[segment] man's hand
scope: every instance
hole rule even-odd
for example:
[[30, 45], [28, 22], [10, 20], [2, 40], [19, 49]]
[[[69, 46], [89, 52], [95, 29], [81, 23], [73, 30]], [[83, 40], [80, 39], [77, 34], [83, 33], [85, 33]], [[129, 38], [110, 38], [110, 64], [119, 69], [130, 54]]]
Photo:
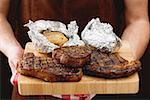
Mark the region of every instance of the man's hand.
[[19, 62], [22, 58], [24, 51], [20, 45], [16, 40], [14, 40], [15, 42], [4, 41], [0, 41], [0, 51], [6, 55], [8, 59], [8, 62], [12, 72], [13, 74], [15, 72]]
[[9, 65], [11, 69], [12, 73], [15, 73], [16, 69], [18, 66], [18, 64], [22, 59], [23, 54], [24, 50], [22, 48], [18, 47], [10, 47], [11, 51], [9, 49], [8, 51], [9, 53], [8, 57]]

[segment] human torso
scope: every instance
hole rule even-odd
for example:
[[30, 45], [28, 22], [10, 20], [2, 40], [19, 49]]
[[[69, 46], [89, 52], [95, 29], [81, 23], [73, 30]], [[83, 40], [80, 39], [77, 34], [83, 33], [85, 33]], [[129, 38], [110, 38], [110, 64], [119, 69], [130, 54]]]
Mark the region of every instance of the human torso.
[[[118, 32], [118, 28], [120, 28], [118, 23], [120, 23], [118, 19], [119, 15], [117, 11], [118, 11], [115, 5], [114, 0], [16, 0], [17, 2], [16, 12], [15, 14], [17, 15], [11, 23], [16, 25], [13, 26], [16, 36], [18, 39], [22, 44], [23, 45], [28, 41], [29, 41], [27, 34], [24, 34], [28, 31], [23, 26], [26, 22], [27, 24], [29, 20], [33, 20], [34, 21], [42, 19], [45, 20], [51, 20], [60, 21], [66, 24], [70, 22], [68, 21], [75, 20], [76, 20], [79, 27], [79, 35], [80, 33], [88, 22], [89, 21], [93, 18], [99, 17], [102, 22], [106, 22], [111, 24], [114, 28], [114, 32], [115, 30], [117, 34]], [[11, 22], [11, 17], [10, 20]], [[15, 23], [14, 21], [15, 19]]]

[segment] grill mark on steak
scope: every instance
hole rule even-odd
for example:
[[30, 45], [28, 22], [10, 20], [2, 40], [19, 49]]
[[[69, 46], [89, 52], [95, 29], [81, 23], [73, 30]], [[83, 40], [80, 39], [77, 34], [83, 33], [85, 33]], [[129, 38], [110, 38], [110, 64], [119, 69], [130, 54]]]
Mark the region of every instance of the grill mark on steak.
[[23, 58], [23, 59], [19, 65], [17, 69], [20, 74], [21, 72], [21, 74], [30, 76], [39, 78], [44, 80], [47, 81], [55, 82], [56, 81], [77, 81], [81, 80], [83, 73], [82, 74], [82, 69], [80, 68], [73, 68], [65, 67], [64, 65], [60, 64], [59, 64], [54, 60], [50, 57], [37, 57], [33, 55], [35, 54], [31, 53], [26, 53]]
[[91, 61], [85, 65], [83, 69], [84, 73], [84, 74], [98, 77], [109, 78], [116, 78], [125, 77], [130, 75], [140, 70], [141, 69], [141, 65], [140, 61], [133, 61], [129, 62], [121, 57], [118, 53], [105, 53], [100, 51], [93, 47], [88, 47], [92, 49], [91, 57]]
[[91, 52], [91, 50], [88, 50], [90, 49], [84, 46], [71, 46], [69, 47], [63, 47], [55, 49], [52, 53], [52, 58], [56, 59], [58, 62], [59, 63], [60, 63], [66, 66], [75, 67], [83, 67], [84, 64], [85, 66], [86, 62], [88, 62], [90, 60]]
[[64, 47], [57, 49], [55, 49], [53, 53], [52, 51], [52, 57], [54, 58], [48, 57], [37, 57], [32, 53], [30, 53], [24, 54], [23, 60], [22, 60], [17, 69], [21, 74], [36, 77], [44, 80], [53, 82], [58, 81], [77, 81], [81, 80], [83, 73], [82, 74], [82, 69], [77, 67], [81, 67], [85, 64], [83, 68], [84, 74], [98, 77], [109, 78], [116, 78], [125, 77], [130, 75], [140, 70], [141, 69], [141, 65], [140, 61], [133, 61], [129, 62], [121, 57], [118, 53], [106, 53], [102, 52], [91, 46], [83, 47], [71, 46], [73, 47]]

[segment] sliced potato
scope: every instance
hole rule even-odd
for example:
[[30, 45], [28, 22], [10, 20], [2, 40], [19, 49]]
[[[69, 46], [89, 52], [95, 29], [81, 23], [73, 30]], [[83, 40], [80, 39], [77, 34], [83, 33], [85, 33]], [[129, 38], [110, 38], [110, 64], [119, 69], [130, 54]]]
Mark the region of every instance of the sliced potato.
[[64, 34], [60, 32], [51, 32], [45, 31], [44, 30], [43, 35], [47, 37], [49, 41], [57, 45], [61, 46], [66, 42], [69, 40], [64, 36]]

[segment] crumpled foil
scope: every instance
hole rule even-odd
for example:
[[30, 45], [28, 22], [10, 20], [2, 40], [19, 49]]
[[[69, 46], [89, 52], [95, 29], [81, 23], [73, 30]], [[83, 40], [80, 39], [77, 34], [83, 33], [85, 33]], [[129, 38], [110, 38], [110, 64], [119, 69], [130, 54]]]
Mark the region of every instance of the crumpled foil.
[[71, 21], [70, 24], [69, 23], [66, 28], [66, 25], [60, 22], [56, 21], [51, 21], [39, 20], [34, 22], [29, 20], [29, 23], [25, 24], [24, 26], [29, 28], [28, 34], [33, 44], [33, 46], [38, 52], [45, 53], [49, 53], [53, 51], [55, 49], [61, 47], [57, 45], [54, 45], [56, 44], [50, 42], [43, 34], [40, 33], [45, 30], [53, 31], [57, 31], [62, 33], [70, 40], [63, 44], [65, 45], [62, 46], [77, 46], [75, 45], [80, 46], [85, 45], [84, 43], [77, 34], [78, 32], [78, 27], [76, 21]]
[[105, 52], [108, 51], [106, 52], [111, 52], [113, 53], [118, 51], [121, 46], [121, 39], [118, 37], [116, 35], [113, 31], [113, 29], [111, 25], [107, 23], [101, 23], [99, 19], [100, 18], [95, 18], [97, 19], [93, 19], [89, 22], [88, 23], [84, 29], [81, 34], [82, 39], [85, 43], [95, 47]]

